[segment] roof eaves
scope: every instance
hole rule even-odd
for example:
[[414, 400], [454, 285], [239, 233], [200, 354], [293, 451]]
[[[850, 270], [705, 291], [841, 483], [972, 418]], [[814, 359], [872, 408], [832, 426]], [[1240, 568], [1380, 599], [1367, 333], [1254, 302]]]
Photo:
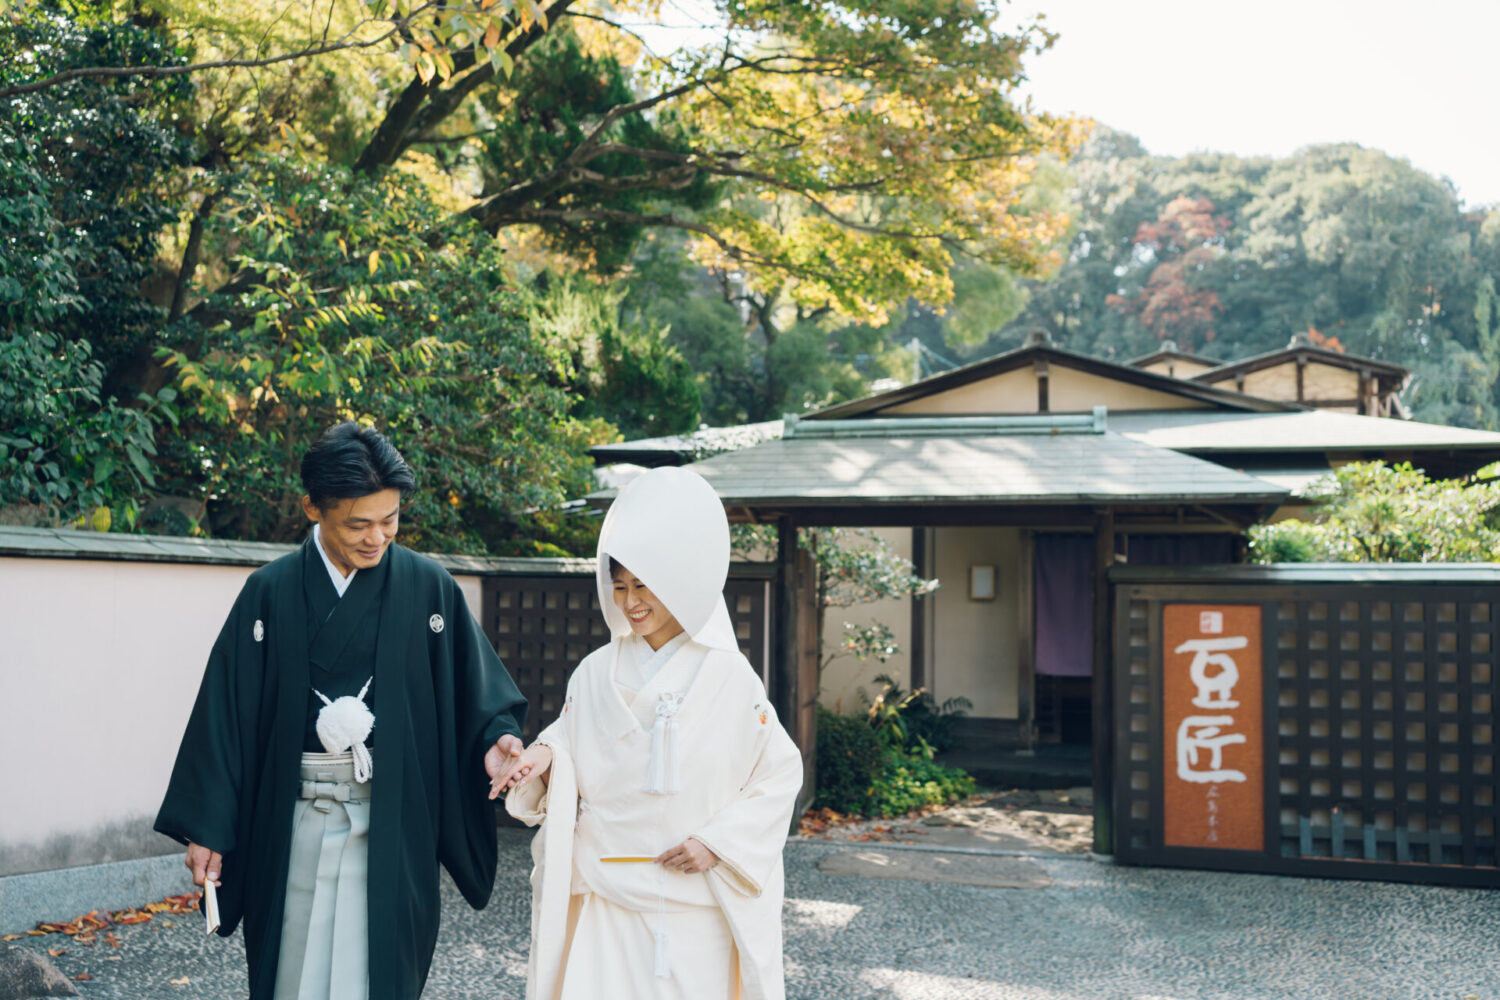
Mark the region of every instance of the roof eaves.
[[1221, 364], [1217, 367], [1189, 376], [1190, 380], [1209, 384], [1237, 374], [1256, 371], [1295, 359], [1299, 355], [1307, 355], [1334, 366], [1352, 370], [1367, 369], [1377, 372], [1405, 378], [1410, 375], [1410, 370], [1400, 365], [1362, 356], [1342, 353], [1311, 345], [1278, 349], [1235, 361]]
[[1256, 412], [1287, 412], [1307, 409], [1297, 404], [1263, 399], [1199, 383], [1192, 379], [1180, 379], [1109, 361], [1050, 345], [1039, 345], [1020, 348], [895, 389], [828, 407], [801, 416], [805, 420], [849, 418], [919, 399], [1019, 368], [1040, 359], [1100, 376], [1233, 409]]

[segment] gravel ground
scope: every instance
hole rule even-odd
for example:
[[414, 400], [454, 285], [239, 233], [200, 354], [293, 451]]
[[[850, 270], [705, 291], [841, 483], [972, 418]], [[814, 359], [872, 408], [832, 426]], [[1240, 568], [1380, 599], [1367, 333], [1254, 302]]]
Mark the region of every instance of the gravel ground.
[[[1075, 857], [1036, 854], [1028, 859], [1052, 878], [1047, 888], [1009, 889], [861, 878], [823, 873], [817, 865], [834, 853], [865, 850], [900, 851], [900, 846], [798, 840], [787, 848], [786, 965], [790, 1000], [979, 1000], [1500, 1000], [1500, 892], [1126, 868]], [[241, 942], [206, 938], [196, 915], [115, 929], [120, 946], [83, 946], [57, 935], [18, 941], [24, 948], [67, 948], [55, 961], [67, 975], [89, 974], [77, 984], [82, 997], [116, 1000], [217, 1000], [245, 995]], [[448, 885], [438, 953], [425, 996], [437, 1000], [499, 1000], [522, 996], [529, 910], [525, 831], [503, 830], [500, 883], [490, 908], [475, 915]]]
[[1061, 791], [1004, 790], [999, 792], [986, 790], [924, 816], [855, 820], [842, 817], [832, 821], [827, 810], [811, 811], [801, 824], [800, 833], [805, 839], [905, 844], [938, 847], [969, 847], [1030, 853], [1040, 851], [1073, 854], [1088, 854], [1092, 843], [1092, 794], [1088, 788]]

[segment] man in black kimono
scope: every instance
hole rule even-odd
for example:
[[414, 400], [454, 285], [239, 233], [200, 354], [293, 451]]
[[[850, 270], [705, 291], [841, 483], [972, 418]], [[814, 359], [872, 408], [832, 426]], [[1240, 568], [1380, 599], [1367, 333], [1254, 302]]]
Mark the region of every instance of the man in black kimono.
[[[412, 472], [392, 445], [376, 431], [347, 422], [329, 429], [302, 460], [303, 508], [315, 527], [303, 546], [250, 575], [213, 648], [155, 828], [185, 844], [195, 883], [216, 882], [224, 937], [243, 920], [252, 1000], [354, 995], [377, 1000], [410, 1000], [421, 993], [433, 953], [439, 920], [439, 863], [475, 909], [488, 903], [498, 854], [490, 781], [507, 776], [518, 756], [525, 701], [472, 618], [456, 581], [439, 565], [394, 543], [401, 502], [416, 488]], [[325, 921], [327, 936], [309, 935], [308, 921]], [[337, 892], [315, 900], [331, 872]]]

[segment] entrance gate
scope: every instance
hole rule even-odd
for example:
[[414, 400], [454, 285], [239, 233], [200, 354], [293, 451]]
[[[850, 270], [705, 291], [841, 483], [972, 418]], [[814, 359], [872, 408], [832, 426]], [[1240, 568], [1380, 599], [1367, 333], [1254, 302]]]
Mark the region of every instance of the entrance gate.
[[1478, 564], [1433, 566], [1203, 567], [1120, 568], [1113, 571], [1114, 808], [1117, 860], [1124, 863], [1500, 887], [1497, 843], [1496, 645], [1500, 603], [1500, 566]]

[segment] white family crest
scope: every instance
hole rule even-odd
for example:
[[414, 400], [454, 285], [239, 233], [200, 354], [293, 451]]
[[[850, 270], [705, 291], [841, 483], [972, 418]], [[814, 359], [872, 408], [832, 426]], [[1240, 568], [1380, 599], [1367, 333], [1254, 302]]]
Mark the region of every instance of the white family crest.
[[263, 641], [265, 633], [264, 625], [262, 620], [258, 619], [253, 623], [252, 633], [254, 641], [259, 642]]
[[428, 624], [433, 633], [440, 633], [444, 630], [445, 624], [443, 617], [439, 614], [434, 613], [429, 619]]

